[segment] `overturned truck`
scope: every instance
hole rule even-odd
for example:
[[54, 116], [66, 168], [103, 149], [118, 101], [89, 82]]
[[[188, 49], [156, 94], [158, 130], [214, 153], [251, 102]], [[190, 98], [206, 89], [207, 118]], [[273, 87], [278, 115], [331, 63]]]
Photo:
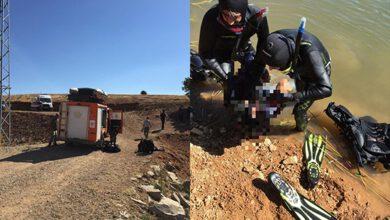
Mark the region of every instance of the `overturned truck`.
[[106, 103], [107, 98], [107, 94], [100, 89], [80, 88], [77, 89], [71, 88], [68, 97], [68, 101], [61, 103], [59, 113], [59, 123], [58, 136], [59, 140], [65, 141], [68, 144], [80, 144], [95, 145], [99, 147], [106, 147], [111, 141], [106, 140], [107, 138], [114, 139], [118, 133], [122, 133], [123, 121], [123, 112], [119, 110], [113, 110], [108, 107]]

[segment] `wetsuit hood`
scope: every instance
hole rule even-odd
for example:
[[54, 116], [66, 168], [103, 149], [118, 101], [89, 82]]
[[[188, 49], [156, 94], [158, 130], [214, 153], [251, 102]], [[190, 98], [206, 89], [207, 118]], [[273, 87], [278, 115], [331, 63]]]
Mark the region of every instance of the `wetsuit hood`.
[[[225, 28], [235, 33], [240, 33], [242, 32], [245, 21], [245, 19], [246, 11], [248, 7], [248, 0], [219, 0], [219, 11], [218, 22], [222, 24]], [[240, 13], [242, 17], [242, 21], [238, 24], [232, 25], [227, 24], [223, 19], [221, 14], [223, 10], [227, 10]]]
[[286, 37], [280, 34], [276, 33], [271, 33], [267, 38], [266, 43], [262, 51], [262, 54], [267, 65], [274, 67], [278, 67], [280, 70], [284, 70], [288, 68], [291, 62], [291, 60], [293, 56], [294, 50], [294, 46], [295, 44], [292, 39]]
[[245, 13], [247, 9], [248, 5], [248, 1], [246, 0], [219, 0], [219, 6], [221, 11], [224, 10], [228, 10], [241, 13], [242, 16], [245, 17]]

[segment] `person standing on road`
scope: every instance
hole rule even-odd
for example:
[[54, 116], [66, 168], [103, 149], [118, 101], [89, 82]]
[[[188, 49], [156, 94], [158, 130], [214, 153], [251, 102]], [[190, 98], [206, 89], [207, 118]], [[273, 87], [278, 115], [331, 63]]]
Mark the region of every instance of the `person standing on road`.
[[119, 127], [117, 126], [110, 125], [109, 129], [110, 141], [110, 145], [114, 147], [116, 147], [116, 144], [117, 136], [119, 132]]
[[181, 104], [178, 111], [179, 115], [179, 121], [182, 122], [183, 122], [184, 118], [183, 113], [184, 115], [184, 110], [182, 105]]
[[59, 115], [58, 112], [53, 119], [51, 121], [51, 134], [48, 147], [51, 147], [52, 145], [57, 146], [57, 141], [56, 143], [57, 137], [57, 127]]
[[144, 133], [145, 139], [148, 139], [148, 135], [151, 127], [151, 123], [148, 116], [147, 118], [146, 116], [146, 118], [143, 123], [143, 127], [141, 131], [145, 132]]
[[164, 126], [166, 118], [166, 115], [165, 110], [162, 110], [161, 115], [160, 113], [161, 126], [161, 130], [164, 130]]
[[186, 118], [187, 116], [187, 124], [190, 124], [193, 119], [193, 113], [194, 115], [193, 111], [194, 113], [192, 106], [189, 106], [187, 109], [188, 114], [187, 114]]

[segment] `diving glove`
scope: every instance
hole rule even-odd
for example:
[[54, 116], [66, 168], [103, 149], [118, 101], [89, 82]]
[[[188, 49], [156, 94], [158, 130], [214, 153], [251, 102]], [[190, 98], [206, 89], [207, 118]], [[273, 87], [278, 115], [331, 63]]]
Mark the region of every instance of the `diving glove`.
[[224, 70], [223, 70], [221, 66], [217, 61], [216, 59], [205, 59], [205, 61], [210, 69], [214, 71], [214, 72], [220, 80], [226, 80], [227, 76], [227, 75]]
[[297, 92], [295, 93], [290, 93], [284, 94], [284, 97], [286, 101], [296, 102], [300, 102], [302, 98], [302, 96], [303, 96], [301, 92]]

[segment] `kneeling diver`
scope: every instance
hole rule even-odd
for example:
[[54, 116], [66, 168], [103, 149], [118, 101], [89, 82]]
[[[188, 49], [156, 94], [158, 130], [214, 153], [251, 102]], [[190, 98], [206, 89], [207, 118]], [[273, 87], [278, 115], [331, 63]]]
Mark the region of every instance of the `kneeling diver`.
[[292, 68], [293, 59], [296, 48], [295, 44], [298, 30], [294, 29], [284, 29], [273, 32], [268, 36], [264, 47], [262, 53], [265, 63], [272, 69], [276, 69], [285, 73], [289, 73], [289, 76], [295, 80], [297, 93], [287, 95], [287, 100], [297, 102], [293, 111], [296, 123], [296, 130], [303, 131], [306, 129], [308, 121], [307, 112], [314, 101], [331, 96], [332, 92], [332, 86], [330, 78], [331, 72], [331, 61], [329, 53], [319, 39], [311, 33], [307, 32], [303, 33], [299, 48], [299, 53], [297, 57], [296, 64]]

